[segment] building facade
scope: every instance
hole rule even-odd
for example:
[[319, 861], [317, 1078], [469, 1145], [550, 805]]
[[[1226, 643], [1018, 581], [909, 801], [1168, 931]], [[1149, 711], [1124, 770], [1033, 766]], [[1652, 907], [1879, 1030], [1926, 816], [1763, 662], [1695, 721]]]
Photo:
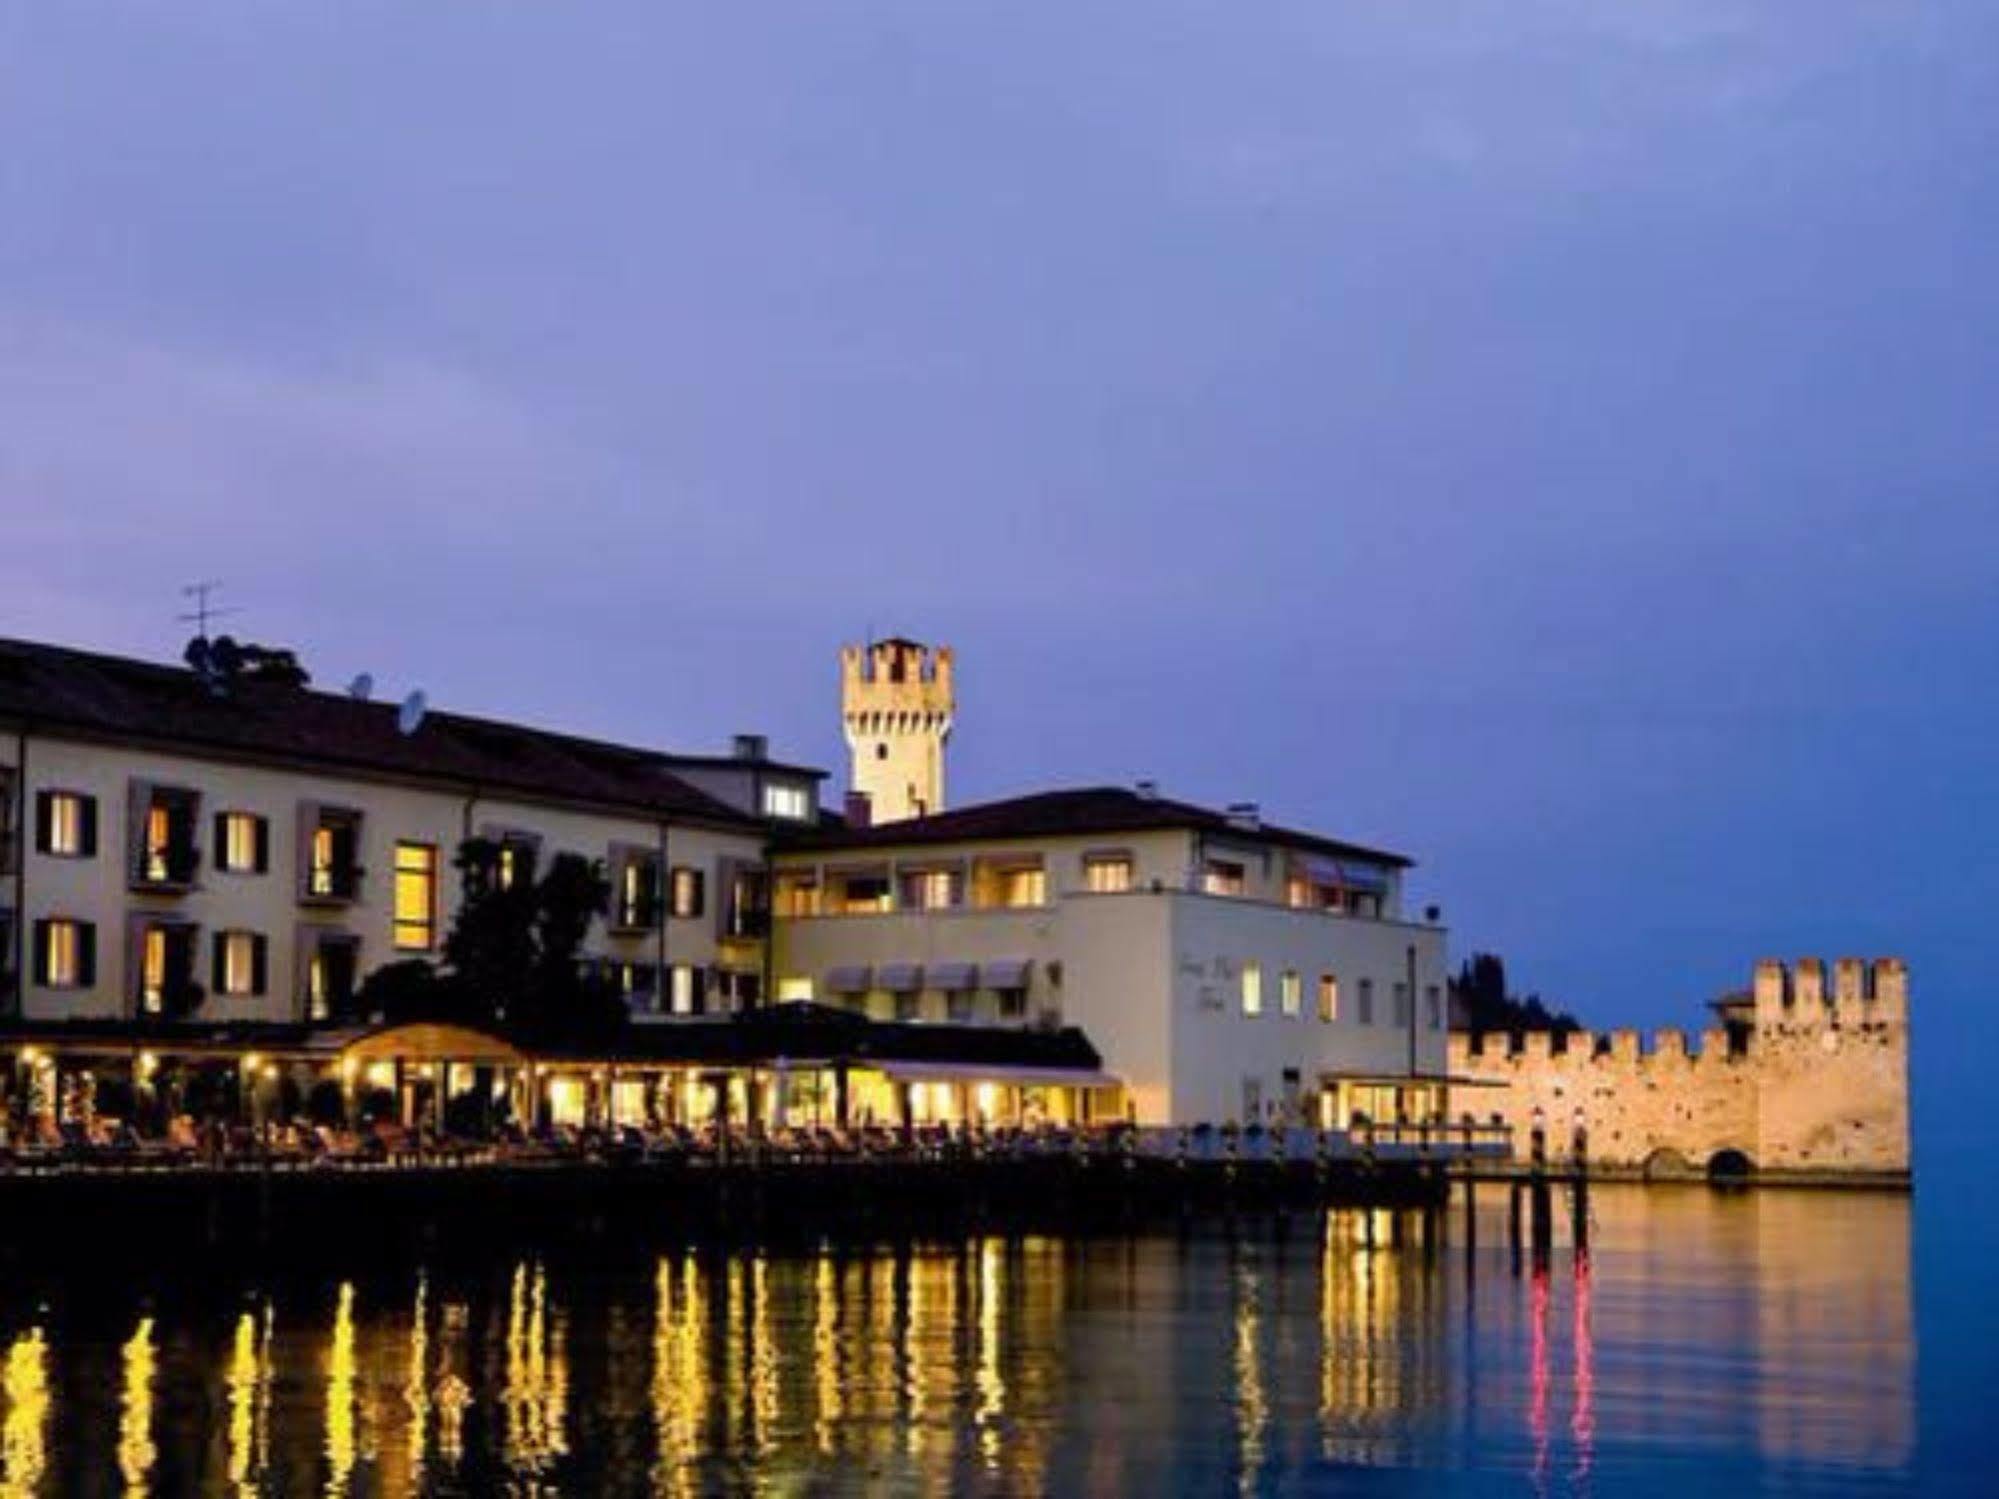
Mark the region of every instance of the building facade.
[[1444, 929], [1405, 919], [1401, 902], [1405, 857], [1265, 824], [1249, 806], [1218, 812], [1161, 797], [1156, 790], [1106, 787], [1047, 793], [883, 825], [839, 828], [781, 838], [772, 853], [775, 994], [912, 1022], [1082, 1028], [1101, 1052], [1139, 1123], [1347, 1123], [1357, 1114], [1378, 1121], [1429, 1118], [1445, 1106]]

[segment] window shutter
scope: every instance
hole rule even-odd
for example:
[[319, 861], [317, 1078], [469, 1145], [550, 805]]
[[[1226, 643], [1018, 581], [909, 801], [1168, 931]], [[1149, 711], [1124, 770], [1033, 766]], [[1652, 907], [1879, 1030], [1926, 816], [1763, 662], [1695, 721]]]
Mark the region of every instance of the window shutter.
[[98, 810], [97, 797], [84, 795], [81, 799], [81, 855], [87, 858], [96, 856], [98, 848]]
[[225, 994], [227, 932], [217, 931], [211, 937], [211, 992], [217, 995]]
[[227, 835], [228, 821], [227, 814], [218, 811], [212, 816], [211, 866], [217, 870], [229, 868]]
[[37, 985], [46, 986], [49, 981], [49, 961], [51, 920], [45, 918], [35, 920], [33, 924], [33, 980]]
[[259, 815], [254, 820], [254, 858], [255, 872], [262, 874], [268, 872], [270, 861], [270, 826], [268, 818]]
[[691, 902], [690, 917], [700, 917], [705, 909], [706, 871], [697, 868], [691, 871], [692, 876], [690, 896]]
[[94, 986], [96, 979], [96, 928], [94, 923], [78, 922], [77, 930], [78, 986], [87, 989]]
[[37, 792], [36, 805], [35, 839], [37, 851], [43, 853], [51, 852], [53, 837], [53, 815], [54, 793], [47, 790]]
[[265, 935], [259, 933], [252, 936], [252, 968], [251, 991], [258, 996], [265, 995], [267, 986], [267, 943]]
[[310, 879], [313, 835], [319, 823], [319, 803], [312, 801], [302, 801], [298, 804], [296, 820], [296, 890], [302, 896], [310, 893]]

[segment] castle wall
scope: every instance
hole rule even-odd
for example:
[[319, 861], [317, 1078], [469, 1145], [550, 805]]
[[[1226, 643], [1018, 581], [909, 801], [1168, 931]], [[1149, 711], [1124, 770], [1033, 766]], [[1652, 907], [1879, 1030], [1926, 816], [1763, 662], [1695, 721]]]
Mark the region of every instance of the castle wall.
[[1759, 1172], [1906, 1173], [1909, 1169], [1906, 969], [1899, 960], [1839, 960], [1829, 989], [1823, 963], [1807, 958], [1790, 969], [1774, 961], [1758, 965], [1753, 1023], [1732, 1047], [1727, 1029], [1712, 1028], [1693, 1041], [1676, 1029], [1647, 1038], [1630, 1029], [1596, 1035], [1450, 1036], [1449, 1072], [1468, 1082], [1452, 1091], [1452, 1113], [1499, 1119], [1513, 1128], [1517, 1159], [1529, 1160], [1534, 1129], [1545, 1131], [1547, 1159], [1556, 1165], [1572, 1159], [1579, 1127], [1592, 1164], [1664, 1175], [1705, 1169], [1723, 1151], [1740, 1152]]

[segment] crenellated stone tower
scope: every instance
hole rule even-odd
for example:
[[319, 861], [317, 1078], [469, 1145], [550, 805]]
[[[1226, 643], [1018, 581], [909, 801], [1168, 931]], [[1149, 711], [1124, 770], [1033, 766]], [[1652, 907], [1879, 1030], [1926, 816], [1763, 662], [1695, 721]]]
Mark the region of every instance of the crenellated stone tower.
[[932, 814], [945, 808], [944, 746], [952, 729], [955, 705], [950, 647], [932, 648], [907, 638], [894, 638], [842, 649], [842, 706], [844, 733], [851, 753], [851, 789], [868, 797], [870, 819], [879, 824]]

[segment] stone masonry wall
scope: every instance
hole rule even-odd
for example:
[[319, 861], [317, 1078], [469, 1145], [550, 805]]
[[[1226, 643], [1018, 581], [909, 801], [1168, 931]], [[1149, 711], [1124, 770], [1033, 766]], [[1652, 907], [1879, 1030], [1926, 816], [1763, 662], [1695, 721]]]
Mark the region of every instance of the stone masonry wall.
[[1638, 1032], [1472, 1036], [1456, 1032], [1449, 1038], [1449, 1073], [1472, 1082], [1453, 1089], [1452, 1113], [1499, 1118], [1513, 1127], [1518, 1158], [1527, 1160], [1534, 1128], [1544, 1130], [1551, 1163], [1569, 1160], [1577, 1126], [1585, 1131], [1592, 1163], [1661, 1175], [1705, 1171], [1723, 1152], [1737, 1152], [1759, 1173], [1901, 1175], [1910, 1170], [1907, 1050], [1907, 968], [1898, 958], [1866, 963], [1849, 957], [1835, 964], [1830, 992], [1821, 960], [1765, 961], [1756, 970], [1752, 1023], [1740, 1027], [1734, 1045], [1727, 1027], [1707, 1029], [1692, 1046], [1680, 1030], [1662, 1030], [1647, 1043]]

